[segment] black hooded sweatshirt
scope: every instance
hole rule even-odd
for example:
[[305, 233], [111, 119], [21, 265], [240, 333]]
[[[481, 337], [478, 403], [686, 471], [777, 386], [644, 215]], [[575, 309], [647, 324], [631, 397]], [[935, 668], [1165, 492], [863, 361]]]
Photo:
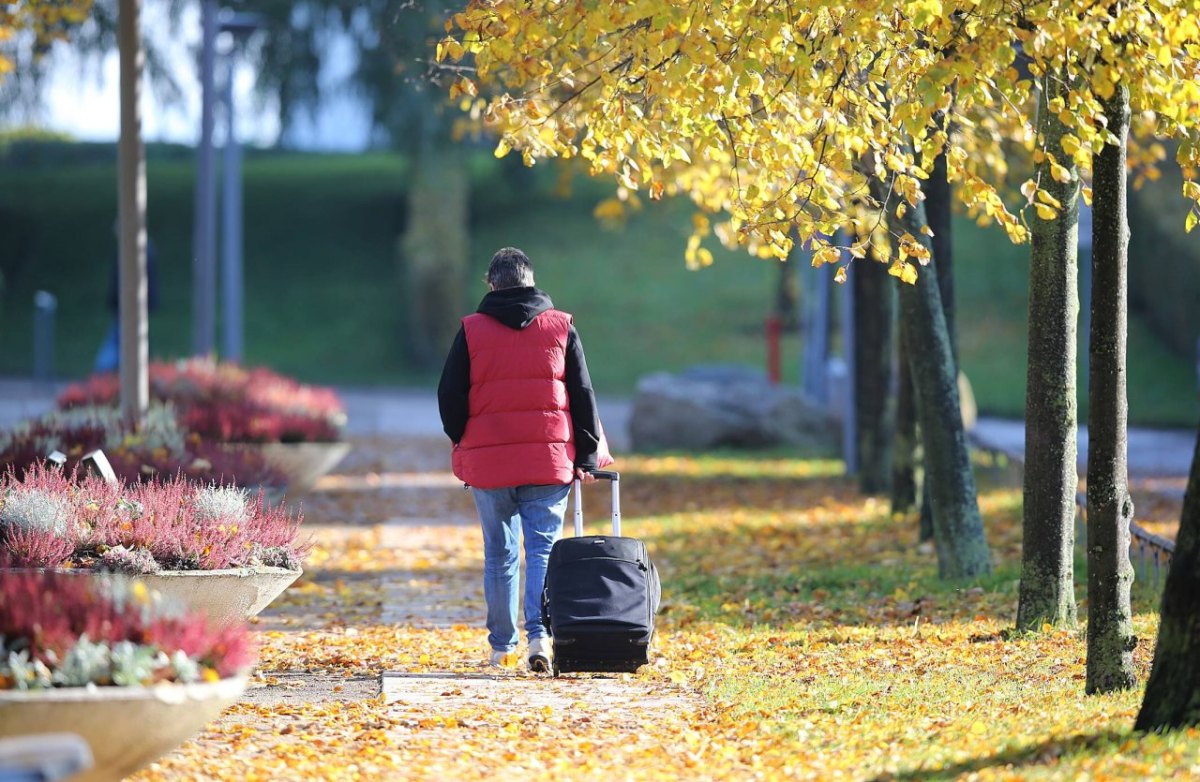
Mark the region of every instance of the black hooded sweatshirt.
[[[599, 437], [599, 420], [596, 402], [581, 342], [575, 327], [571, 324], [568, 334], [565, 359], [565, 381], [574, 433], [575, 467], [586, 470], [596, 469]], [[460, 327], [447, 357], [438, 388], [439, 409], [445, 433], [457, 445], [465, 431], [469, 414], [470, 360], [464, 329]], [[476, 311], [494, 318], [509, 328], [524, 329], [540, 314], [554, 307], [547, 294], [534, 287], [515, 287], [492, 291], [484, 296]]]

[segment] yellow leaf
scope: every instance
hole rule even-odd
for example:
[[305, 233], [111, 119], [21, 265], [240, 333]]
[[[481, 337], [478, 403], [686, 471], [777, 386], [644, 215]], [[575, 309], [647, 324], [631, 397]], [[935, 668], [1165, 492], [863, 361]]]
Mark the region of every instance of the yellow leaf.
[[494, 151], [494, 156], [497, 158], [503, 158], [512, 150], [506, 139], [501, 138]]
[[1156, 59], [1159, 65], [1165, 67], [1169, 65], [1172, 59], [1172, 54], [1171, 47], [1167, 44], [1162, 44], [1157, 50], [1156, 55]]
[[812, 266], [817, 267], [827, 264], [836, 263], [839, 259], [841, 254], [838, 248], [826, 245], [816, 250], [813, 255]]
[[1040, 203], [1035, 205], [1039, 217], [1045, 220], [1053, 220], [1058, 216], [1058, 212], [1053, 207]]
[[1061, 202], [1044, 190], [1039, 190], [1037, 194], [1037, 199], [1043, 203], [1058, 209], [1062, 208]]
[[1200, 183], [1193, 181], [1185, 181], [1182, 190], [1183, 197], [1193, 200], [1200, 200]]
[[900, 277], [901, 281], [907, 284], [915, 284], [917, 277], [917, 269], [915, 265], [906, 263], [903, 266]]
[[1071, 172], [1065, 167], [1057, 163], [1051, 163], [1051, 175], [1057, 182], [1064, 183], [1069, 183], [1071, 180]]
[[845, 282], [847, 278], [847, 270], [845, 266], [843, 266], [838, 268], [834, 278], [836, 283], [841, 284]]
[[1185, 219], [1185, 232], [1190, 233], [1196, 226], [1199, 219], [1196, 210], [1190, 210]]
[[986, 732], [986, 725], [981, 721], [977, 720], [972, 723], [970, 728], [970, 732], [975, 735], [981, 735]]
[[1026, 197], [1028, 202], [1032, 204], [1037, 188], [1037, 183], [1032, 179], [1030, 179], [1021, 185], [1020, 190], [1021, 194]]
[[1041, 629], [1044, 632], [1049, 632], [1054, 629], [1052, 624], [1048, 623], [1044, 623]]

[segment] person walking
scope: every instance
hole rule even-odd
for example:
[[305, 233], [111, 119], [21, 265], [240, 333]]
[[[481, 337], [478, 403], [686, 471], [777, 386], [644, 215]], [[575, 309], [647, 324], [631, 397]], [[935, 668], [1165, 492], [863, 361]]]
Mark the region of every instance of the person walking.
[[550, 549], [560, 535], [572, 480], [594, 481], [591, 471], [610, 464], [582, 344], [570, 314], [556, 309], [548, 295], [535, 287], [532, 263], [523, 251], [508, 246], [494, 253], [485, 280], [489, 287], [476, 312], [464, 318], [447, 357], [438, 388], [439, 409], [445, 433], [452, 442], [453, 473], [471, 489], [480, 520], [484, 546], [484, 589], [491, 666], [501, 666], [518, 647], [518, 608], [520, 541], [523, 535], [526, 567], [523, 606], [530, 670], [548, 671], [553, 646], [541, 617], [541, 599]]

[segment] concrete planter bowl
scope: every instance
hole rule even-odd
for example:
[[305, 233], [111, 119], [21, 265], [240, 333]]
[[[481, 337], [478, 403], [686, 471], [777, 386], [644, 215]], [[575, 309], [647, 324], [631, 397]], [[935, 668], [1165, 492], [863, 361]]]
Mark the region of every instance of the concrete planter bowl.
[[53, 572], [84, 578], [105, 579], [138, 580], [170, 601], [186, 609], [205, 613], [213, 624], [222, 626], [247, 620], [261, 612], [304, 572], [300, 569], [290, 570], [284, 568], [261, 566], [215, 570], [163, 571], [159, 573], [133, 576], [83, 569], [57, 569]]
[[287, 483], [286, 493], [290, 496], [296, 496], [310, 491], [319, 479], [337, 466], [350, 450], [350, 442], [306, 442], [298, 443], [229, 444], [225, 447], [236, 449], [254, 449], [259, 451], [268, 465], [284, 475]]
[[149, 687], [77, 687], [36, 691], [0, 690], [0, 738], [40, 733], [72, 733], [81, 736], [88, 744], [94, 756], [94, 767], [84, 774], [71, 777], [72, 782], [106, 782], [120, 780], [179, 746], [236, 701], [247, 686], [247, 677], [241, 676], [210, 683], [182, 684], [161, 684]]
[[[134, 577], [150, 588], [190, 609], [206, 613], [213, 623], [223, 625], [246, 620], [260, 613], [302, 574], [303, 570], [261, 566], [218, 570], [168, 571]], [[93, 573], [99, 577], [114, 577], [106, 573]]]

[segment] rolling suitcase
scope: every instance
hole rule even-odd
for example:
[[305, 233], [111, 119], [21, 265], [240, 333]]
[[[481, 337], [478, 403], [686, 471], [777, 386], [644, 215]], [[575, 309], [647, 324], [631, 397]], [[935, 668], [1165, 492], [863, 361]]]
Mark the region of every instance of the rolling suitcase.
[[609, 536], [583, 536], [581, 481], [575, 481], [574, 537], [559, 539], [551, 549], [542, 601], [543, 620], [553, 639], [553, 672], [556, 677], [563, 672], [632, 672], [647, 663], [661, 592], [658, 574], [641, 540], [620, 536], [619, 472], [597, 470], [592, 473], [596, 478], [611, 480], [613, 534]]

